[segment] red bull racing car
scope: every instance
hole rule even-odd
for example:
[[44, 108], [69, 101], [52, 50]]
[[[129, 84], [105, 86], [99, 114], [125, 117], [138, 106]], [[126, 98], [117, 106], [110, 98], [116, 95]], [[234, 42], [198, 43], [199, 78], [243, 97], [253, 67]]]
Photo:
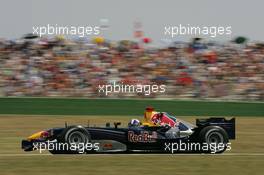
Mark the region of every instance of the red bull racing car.
[[[31, 151], [38, 150], [40, 151], [47, 150], [53, 154], [90, 153], [220, 153], [231, 149], [231, 145], [230, 140], [235, 139], [235, 117], [229, 120], [219, 117], [203, 119], [196, 119], [195, 125], [189, 123], [185, 121], [176, 118], [166, 113], [159, 113], [151, 111], [152, 115], [156, 122], [151, 123], [138, 123], [132, 120], [127, 127], [119, 127], [120, 122], [115, 122], [112, 127], [109, 122], [103, 127], [93, 127], [77, 125], [71, 126], [67, 126], [60, 128], [53, 128], [43, 131], [38, 132], [24, 140], [22, 140], [22, 149], [25, 151]], [[175, 125], [171, 125], [171, 123], [158, 123], [160, 117], [165, 117], [169, 116], [175, 121]], [[146, 111], [145, 115], [145, 119], [149, 116]]]

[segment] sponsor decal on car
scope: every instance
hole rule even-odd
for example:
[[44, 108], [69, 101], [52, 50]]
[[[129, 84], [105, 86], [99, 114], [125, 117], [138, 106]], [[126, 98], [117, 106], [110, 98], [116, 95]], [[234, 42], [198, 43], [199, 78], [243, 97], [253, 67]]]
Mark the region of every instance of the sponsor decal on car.
[[140, 134], [137, 134], [133, 132], [135, 131], [128, 131], [128, 141], [131, 142], [144, 142], [142, 143], [151, 142], [156, 142], [157, 137], [157, 133], [155, 131], [150, 133], [146, 131], [141, 131]]

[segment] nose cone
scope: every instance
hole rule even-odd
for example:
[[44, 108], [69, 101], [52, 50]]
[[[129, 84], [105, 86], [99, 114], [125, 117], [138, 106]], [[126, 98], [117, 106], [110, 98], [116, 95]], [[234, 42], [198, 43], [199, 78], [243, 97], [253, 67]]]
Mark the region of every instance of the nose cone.
[[35, 133], [27, 138], [28, 142], [29, 141], [36, 139], [40, 139], [43, 134], [45, 131], [41, 131], [36, 133]]

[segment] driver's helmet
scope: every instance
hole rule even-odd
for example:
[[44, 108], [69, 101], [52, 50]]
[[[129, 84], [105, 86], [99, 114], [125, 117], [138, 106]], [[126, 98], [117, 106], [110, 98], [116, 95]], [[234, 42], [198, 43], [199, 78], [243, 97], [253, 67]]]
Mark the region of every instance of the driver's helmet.
[[129, 126], [140, 126], [140, 121], [137, 119], [132, 119], [129, 124]]

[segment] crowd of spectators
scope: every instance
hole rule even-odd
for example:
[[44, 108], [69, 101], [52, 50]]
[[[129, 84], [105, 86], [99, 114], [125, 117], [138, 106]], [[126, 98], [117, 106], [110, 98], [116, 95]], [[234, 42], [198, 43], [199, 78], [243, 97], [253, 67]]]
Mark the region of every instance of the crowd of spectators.
[[[115, 81], [124, 84], [162, 84], [166, 85], [166, 89], [165, 93], [155, 93], [148, 96], [147, 97], [166, 98], [186, 98], [209, 99], [244, 100], [264, 100], [264, 48], [262, 43], [256, 43], [238, 44], [230, 42], [219, 44], [202, 40], [195, 40], [184, 43], [172, 43], [167, 46], [158, 47], [154, 47], [147, 43], [128, 41], [123, 41], [115, 42], [105, 41], [98, 43], [90, 41], [80, 40], [73, 40], [56, 37], [52, 38], [24, 38], [12, 41], [3, 39], [0, 40], [0, 96], [33, 96], [88, 97], [94, 98], [99, 97], [106, 97], [98, 92], [98, 84], [110, 84]], [[138, 93], [114, 93], [107, 97], [115, 97], [119, 98], [126, 97], [146, 97], [142, 94]]]

